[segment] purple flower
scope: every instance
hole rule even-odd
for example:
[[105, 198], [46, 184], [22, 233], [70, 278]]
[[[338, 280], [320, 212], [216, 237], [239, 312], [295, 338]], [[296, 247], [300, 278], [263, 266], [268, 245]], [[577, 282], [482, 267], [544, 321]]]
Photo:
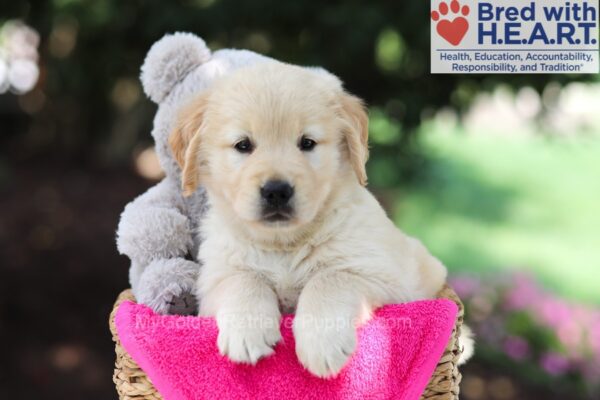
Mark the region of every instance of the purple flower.
[[540, 359], [540, 364], [543, 369], [550, 374], [555, 376], [563, 374], [569, 370], [570, 366], [569, 360], [561, 354], [554, 352], [548, 352], [543, 355]]
[[[586, 381], [591, 387], [600, 389], [600, 309], [562, 299], [561, 297], [543, 289], [531, 276], [524, 274], [494, 276], [485, 280], [471, 276], [455, 276], [450, 281], [455, 290], [468, 306], [468, 322], [474, 329], [481, 343], [502, 351], [516, 363], [533, 358], [541, 345], [542, 355], [536, 358], [541, 368], [554, 377], [570, 373], [576, 374]], [[540, 330], [547, 331], [542, 342], [528, 342], [527, 336], [537, 335]], [[514, 320], [513, 316], [528, 315], [523, 319], [517, 319], [518, 325], [507, 324]], [[558, 339], [560, 346], [557, 350], [551, 350]]]
[[504, 342], [503, 346], [506, 353], [509, 357], [518, 361], [522, 361], [528, 357], [530, 352], [530, 348], [528, 342], [524, 338], [516, 336], [509, 336]]
[[499, 347], [503, 338], [506, 334], [506, 323], [501, 317], [497, 316], [492, 316], [475, 325], [476, 331], [476, 337], [480, 338], [488, 344], [492, 345], [495, 347]]
[[589, 338], [590, 346], [595, 356], [598, 361], [598, 364], [600, 364], [600, 314], [599, 312], [596, 318], [590, 325], [589, 332]]
[[558, 328], [557, 333], [558, 338], [565, 348], [571, 353], [575, 353], [582, 348], [583, 338], [584, 332], [582, 327], [577, 321], [573, 320], [566, 321]]
[[507, 310], [522, 310], [526, 309], [539, 300], [541, 294], [539, 288], [529, 276], [523, 274], [515, 275], [511, 288], [507, 291], [504, 304], [504, 308]]
[[556, 329], [560, 329], [565, 324], [573, 320], [574, 318], [573, 312], [567, 303], [561, 299], [553, 297], [550, 295], [545, 295], [535, 306], [536, 315], [538, 315], [540, 322], [547, 325], [551, 328]]
[[481, 284], [480, 280], [474, 277], [466, 275], [462, 275], [460, 276], [456, 276], [449, 279], [449, 283], [458, 295], [460, 297], [464, 299], [470, 298], [476, 294]]

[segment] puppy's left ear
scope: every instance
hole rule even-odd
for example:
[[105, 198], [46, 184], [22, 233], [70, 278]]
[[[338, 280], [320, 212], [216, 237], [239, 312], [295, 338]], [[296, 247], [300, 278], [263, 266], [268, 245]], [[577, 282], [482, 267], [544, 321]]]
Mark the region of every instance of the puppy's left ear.
[[344, 137], [348, 150], [351, 165], [357, 177], [360, 184], [364, 186], [367, 184], [366, 163], [369, 155], [368, 144], [368, 115], [366, 109], [361, 99], [349, 94], [345, 93], [340, 96], [341, 111], [342, 117], [345, 124], [344, 131]]
[[200, 166], [200, 134], [204, 122], [204, 118], [209, 96], [205, 94], [192, 101], [188, 106], [183, 109], [169, 138], [169, 143], [174, 157], [182, 170], [182, 187], [184, 196], [189, 196], [196, 190], [199, 184]]

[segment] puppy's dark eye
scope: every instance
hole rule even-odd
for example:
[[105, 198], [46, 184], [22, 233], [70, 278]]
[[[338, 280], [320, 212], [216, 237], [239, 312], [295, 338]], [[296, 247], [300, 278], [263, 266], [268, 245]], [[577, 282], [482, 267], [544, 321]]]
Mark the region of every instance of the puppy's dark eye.
[[252, 142], [247, 138], [245, 138], [235, 143], [234, 147], [238, 152], [243, 153], [248, 153], [252, 152], [253, 148]]
[[303, 151], [311, 151], [315, 147], [317, 143], [313, 140], [304, 136], [300, 139], [299, 146], [300, 150]]

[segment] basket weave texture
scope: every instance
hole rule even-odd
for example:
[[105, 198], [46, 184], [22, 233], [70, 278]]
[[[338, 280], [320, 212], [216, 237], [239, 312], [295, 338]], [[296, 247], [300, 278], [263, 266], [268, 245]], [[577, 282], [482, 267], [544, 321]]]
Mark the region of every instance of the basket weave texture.
[[[455, 302], [459, 308], [457, 320], [450, 339], [440, 360], [425, 390], [421, 396], [421, 400], [458, 400], [461, 375], [458, 369], [458, 361], [462, 351], [457, 340], [460, 336], [464, 315], [464, 309], [462, 303], [452, 288], [446, 285], [438, 294], [438, 298], [446, 298]], [[113, 378], [120, 400], [162, 400], [162, 397], [154, 387], [151, 381], [125, 350], [122, 346], [116, 332], [114, 320], [117, 309], [121, 302], [129, 300], [136, 301], [130, 290], [125, 290], [118, 297], [109, 318], [109, 324], [115, 346], [116, 358]]]

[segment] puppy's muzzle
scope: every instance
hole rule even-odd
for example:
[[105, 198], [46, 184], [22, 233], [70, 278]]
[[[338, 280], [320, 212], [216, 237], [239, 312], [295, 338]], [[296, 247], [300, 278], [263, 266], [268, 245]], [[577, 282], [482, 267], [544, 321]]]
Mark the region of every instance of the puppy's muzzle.
[[288, 220], [293, 215], [293, 209], [290, 204], [294, 193], [294, 189], [288, 182], [279, 180], [269, 180], [260, 189], [260, 193], [262, 201], [262, 216], [264, 220], [271, 222]]

